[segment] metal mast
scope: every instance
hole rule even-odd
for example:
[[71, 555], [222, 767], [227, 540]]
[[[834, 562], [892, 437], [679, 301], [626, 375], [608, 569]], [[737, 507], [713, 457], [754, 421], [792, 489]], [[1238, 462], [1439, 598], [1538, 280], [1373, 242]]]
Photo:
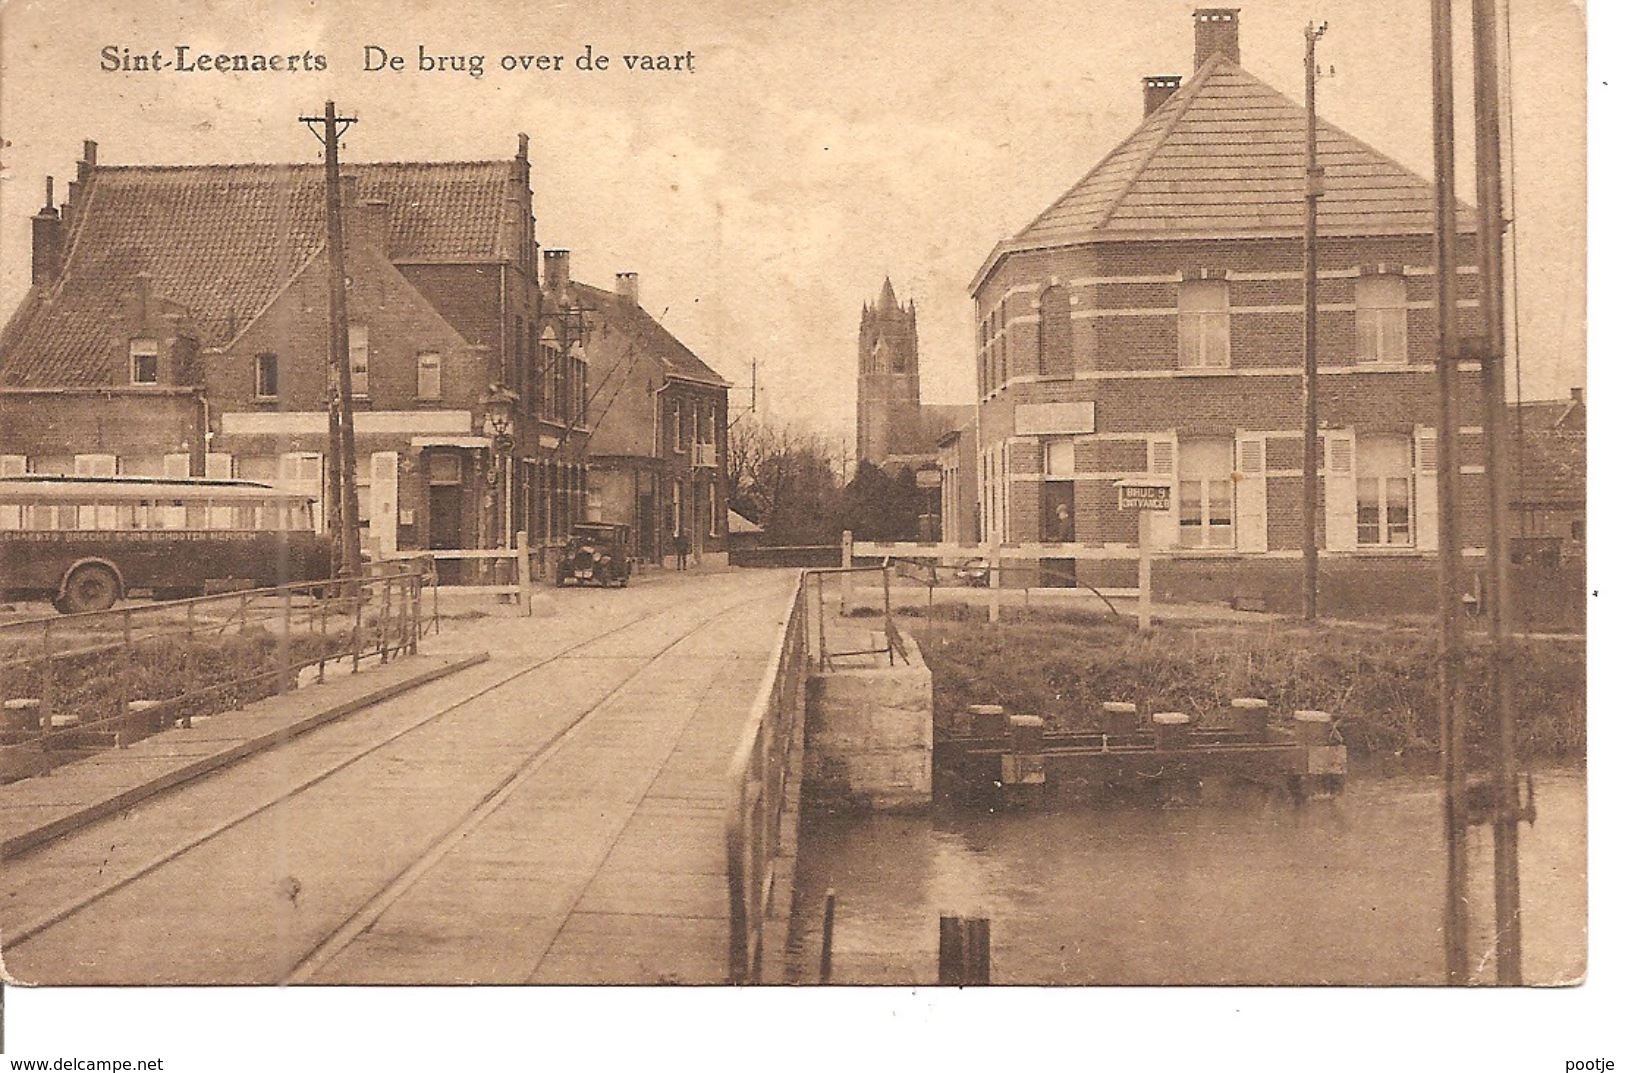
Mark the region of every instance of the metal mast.
[[1503, 238], [1504, 232], [1500, 122], [1499, 53], [1493, 0], [1472, 0], [1476, 152], [1475, 158], [1478, 211], [1477, 234], [1479, 269], [1478, 297], [1484, 331], [1480, 355], [1489, 502], [1488, 567], [1489, 624], [1492, 644], [1491, 681], [1496, 712], [1495, 749], [1494, 873], [1497, 982], [1505, 986], [1522, 983], [1518, 859], [1518, 827], [1520, 820], [1516, 726], [1512, 703], [1513, 658], [1509, 616], [1511, 594], [1508, 545], [1509, 454], [1507, 440]]
[[1304, 276], [1303, 287], [1304, 298], [1303, 521], [1303, 615], [1306, 621], [1315, 621], [1318, 611], [1318, 556], [1317, 517], [1319, 510], [1318, 449], [1318, 360], [1317, 337], [1318, 301], [1318, 202], [1324, 191], [1323, 168], [1318, 164], [1315, 53], [1317, 40], [1325, 33], [1328, 25], [1311, 23], [1305, 27], [1306, 166], [1305, 173]]
[[1444, 925], [1446, 983], [1457, 985], [1468, 983], [1467, 937], [1465, 720], [1460, 697], [1463, 640], [1461, 566], [1457, 509], [1459, 476], [1458, 443], [1459, 425], [1455, 378], [1459, 349], [1457, 326], [1457, 224], [1455, 204], [1455, 124], [1453, 103], [1452, 0], [1432, 0], [1432, 77], [1435, 172], [1435, 269], [1438, 348], [1439, 426], [1437, 432], [1440, 645], [1439, 694], [1441, 773], [1444, 786], [1443, 815], [1447, 856]]

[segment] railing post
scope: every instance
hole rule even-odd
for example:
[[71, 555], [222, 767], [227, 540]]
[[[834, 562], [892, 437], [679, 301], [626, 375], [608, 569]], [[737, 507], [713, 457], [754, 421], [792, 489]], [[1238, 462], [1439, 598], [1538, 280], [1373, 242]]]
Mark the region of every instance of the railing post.
[[55, 679], [51, 649], [52, 624], [48, 620], [42, 629], [42, 666], [40, 692], [40, 713], [42, 732], [42, 748], [48, 747], [49, 735], [54, 725], [55, 703]]
[[1002, 585], [1002, 544], [996, 540], [992, 545], [989, 560], [989, 623], [996, 623], [1000, 622], [1000, 592]]
[[1140, 632], [1148, 631], [1151, 627], [1151, 545], [1152, 513], [1142, 509], [1139, 513], [1138, 534], [1138, 610], [1137, 627]]
[[133, 725], [130, 716], [130, 679], [133, 662], [131, 650], [132, 646], [132, 632], [131, 609], [124, 608], [121, 615], [122, 642], [120, 650], [119, 671], [119, 717], [118, 724], [122, 733], [118, 739], [121, 745], [128, 745], [128, 737]]
[[[843, 530], [841, 547], [842, 559], [841, 565], [843, 570], [841, 585], [841, 615], [847, 615], [852, 601], [852, 576], [850, 572], [853, 564], [853, 534], [851, 530]], [[820, 619], [822, 615], [822, 609], [820, 605]]]
[[282, 604], [282, 631], [278, 647], [278, 656], [279, 668], [277, 694], [288, 692], [293, 686], [291, 648], [292, 593], [288, 586], [283, 586], [280, 593]]
[[531, 617], [533, 612], [530, 561], [527, 531], [521, 530], [516, 533], [516, 583], [518, 587], [519, 614], [524, 617]]
[[385, 576], [383, 580], [383, 591], [378, 620], [378, 645], [381, 664], [386, 664], [389, 660], [388, 637], [388, 626], [392, 610], [391, 598], [392, 592], [392, 580]]
[[354, 604], [354, 612], [351, 636], [352, 673], [358, 673], [362, 647], [362, 598], [363, 590], [352, 582], [345, 584], [344, 590]]
[[320, 607], [320, 639], [318, 653], [318, 683], [325, 683], [326, 643], [328, 638], [327, 627], [328, 601], [324, 598], [318, 600]]
[[412, 592], [411, 607], [411, 638], [409, 652], [413, 655], [418, 654], [418, 646], [421, 634], [421, 601], [422, 579], [421, 571], [414, 566], [411, 579]]
[[882, 567], [885, 639], [887, 647], [888, 665], [895, 666], [895, 654], [892, 644], [892, 638], [894, 630], [891, 611], [889, 577], [890, 573], [890, 567]]

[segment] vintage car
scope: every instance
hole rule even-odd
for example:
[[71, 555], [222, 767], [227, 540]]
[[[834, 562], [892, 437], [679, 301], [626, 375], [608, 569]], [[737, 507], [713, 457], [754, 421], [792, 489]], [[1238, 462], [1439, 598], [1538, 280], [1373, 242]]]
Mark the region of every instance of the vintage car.
[[579, 585], [590, 581], [602, 586], [628, 585], [631, 569], [628, 553], [628, 525], [612, 523], [585, 523], [573, 526], [569, 540], [562, 553], [557, 570], [556, 583], [560, 588], [572, 579]]

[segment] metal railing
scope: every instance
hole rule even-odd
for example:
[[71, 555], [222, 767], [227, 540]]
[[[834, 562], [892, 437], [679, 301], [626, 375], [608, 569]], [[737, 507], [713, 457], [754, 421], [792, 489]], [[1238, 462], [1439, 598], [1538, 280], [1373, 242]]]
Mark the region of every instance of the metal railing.
[[448, 589], [467, 588], [497, 595], [512, 595], [516, 598], [521, 616], [531, 616], [533, 607], [533, 591], [534, 561], [545, 556], [546, 547], [532, 547], [524, 530], [515, 534], [513, 547], [481, 549], [426, 549], [380, 555], [375, 561], [387, 567], [428, 562], [434, 568], [430, 578], [438, 601], [441, 563], [474, 563], [474, 579], [459, 576], [454, 583], [444, 583]]
[[791, 599], [785, 625], [728, 771], [729, 798], [725, 837], [730, 917], [729, 982], [738, 984], [762, 982], [763, 933], [771, 906], [775, 882], [792, 878], [775, 874], [788, 791], [787, 777], [796, 735], [803, 731], [808, 673], [807, 580], [803, 574]]
[[[897, 655], [902, 655], [907, 663], [906, 650], [893, 616], [890, 594], [892, 564], [888, 562], [877, 566], [821, 568], [806, 571], [804, 575], [814, 578], [813, 599], [818, 610], [817, 616], [813, 624], [816, 628], [819, 670], [831, 669], [834, 659], [886, 654], [889, 665], [895, 665]], [[824, 582], [827, 576], [837, 576], [845, 584], [853, 575], [878, 572], [881, 576], [883, 598], [882, 607], [884, 630], [884, 644], [880, 647], [840, 650], [831, 650], [825, 614]]]
[[381, 663], [415, 651], [434, 616], [426, 618], [423, 606], [424, 570], [407, 567], [348, 582], [324, 580], [0, 625], [0, 782], [40, 773], [86, 749], [124, 745], [173, 725], [190, 726], [192, 718], [213, 715], [298, 687], [301, 673], [313, 668], [315, 682], [325, 681], [330, 667], [359, 668], [361, 660], [376, 657]]

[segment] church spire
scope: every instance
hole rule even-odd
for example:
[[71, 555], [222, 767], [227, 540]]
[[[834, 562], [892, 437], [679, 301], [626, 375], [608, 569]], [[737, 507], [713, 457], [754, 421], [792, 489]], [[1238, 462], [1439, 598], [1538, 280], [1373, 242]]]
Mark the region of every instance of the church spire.
[[898, 302], [888, 273], [885, 278], [880, 297], [880, 309], [889, 309], [898, 308]]

